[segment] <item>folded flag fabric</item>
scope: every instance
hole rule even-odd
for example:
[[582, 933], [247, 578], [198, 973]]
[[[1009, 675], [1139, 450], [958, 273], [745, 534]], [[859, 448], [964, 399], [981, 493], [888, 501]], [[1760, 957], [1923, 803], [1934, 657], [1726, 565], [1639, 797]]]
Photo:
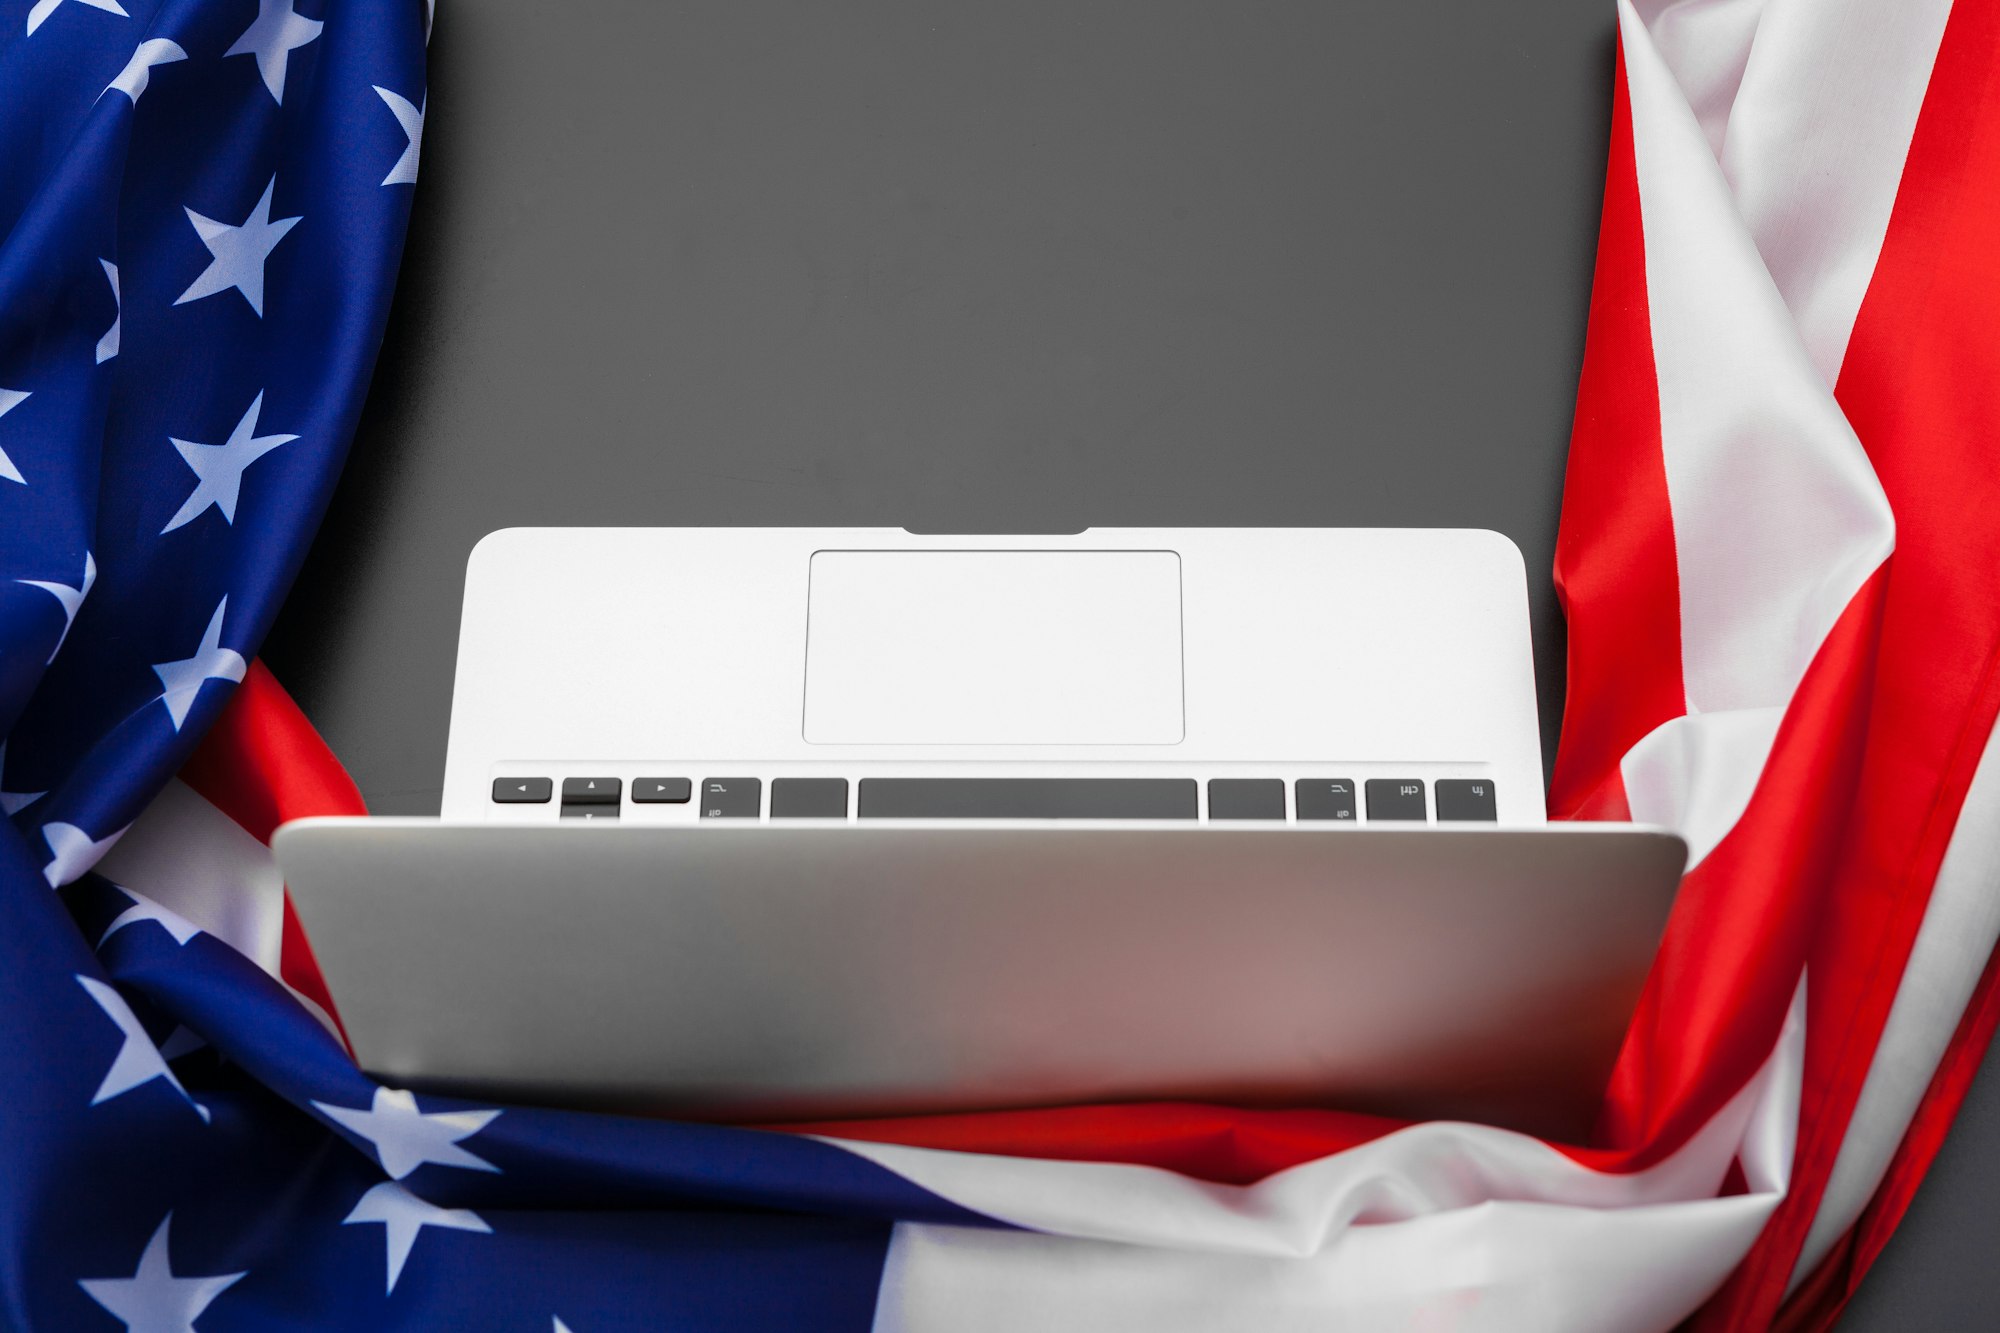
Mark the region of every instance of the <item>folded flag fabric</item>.
[[0, 1085], [0, 1325], [32, 1330], [293, 1328], [1508, 1329], [1822, 1328], [1831, 1321], [1907, 1205], [2000, 1016], [2000, 776], [1986, 758], [2000, 695], [2000, 187], [2000, 10], [1939, 0], [1622, 1], [1604, 216], [1555, 576], [1571, 623], [1570, 695], [1551, 799], [1558, 816], [1664, 822], [1687, 835], [1695, 857], [1593, 1143], [1547, 1143], [1492, 1127], [1174, 1103], [741, 1130], [450, 1100], [378, 1085], [357, 1070], [265, 846], [281, 819], [361, 809], [353, 784], [255, 656], [341, 467], [384, 322], [420, 158], [428, 10], [411, 0], [35, 0], [0, 17], [0, 355]]

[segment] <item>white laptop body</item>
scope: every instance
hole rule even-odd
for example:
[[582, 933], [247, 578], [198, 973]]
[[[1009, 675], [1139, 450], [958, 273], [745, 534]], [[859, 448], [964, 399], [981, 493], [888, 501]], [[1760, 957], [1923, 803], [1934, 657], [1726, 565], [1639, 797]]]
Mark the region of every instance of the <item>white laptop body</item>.
[[1686, 847], [1660, 830], [1545, 825], [1523, 565], [1505, 538], [1477, 531], [1094, 529], [1073, 536], [941, 537], [878, 529], [510, 529], [482, 540], [470, 559], [441, 819], [310, 819], [280, 828], [273, 846], [362, 1067], [401, 1086], [723, 1118], [785, 1119], [1177, 1096], [1477, 1118], [1570, 1137], [1587, 1130], [1672, 902]]
[[[1524, 570], [1518, 551], [1500, 534], [1473, 530], [1091, 529], [1073, 536], [925, 536], [898, 529], [708, 529], [503, 529], [480, 542], [469, 561], [443, 796], [446, 819], [558, 820], [570, 780], [598, 782], [572, 815], [650, 823], [783, 817], [796, 808], [824, 817], [834, 783], [846, 782], [845, 818], [923, 812], [1211, 813], [1211, 782], [1258, 779], [1260, 787], [1222, 787], [1226, 812], [1312, 819], [1427, 821], [1462, 813], [1516, 826], [1543, 821], [1544, 808]], [[882, 782], [936, 779], [1152, 779], [1193, 785], [1174, 789], [887, 789]], [[783, 784], [821, 779], [792, 804]], [[668, 800], [684, 781], [705, 799]]]

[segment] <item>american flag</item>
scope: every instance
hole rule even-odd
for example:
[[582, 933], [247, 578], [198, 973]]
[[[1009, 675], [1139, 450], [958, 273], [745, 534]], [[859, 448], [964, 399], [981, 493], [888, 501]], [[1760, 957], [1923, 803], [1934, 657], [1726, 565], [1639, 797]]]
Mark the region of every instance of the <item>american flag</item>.
[[2000, 9], [1945, 0], [1623, 0], [1602, 233], [1555, 576], [1570, 620], [1570, 694], [1551, 802], [1560, 817], [1658, 821], [1684, 831], [1696, 857], [1592, 1142], [1552, 1144], [1488, 1126], [1162, 1103], [745, 1130], [451, 1100], [379, 1086], [357, 1070], [265, 846], [282, 819], [362, 809], [352, 782], [254, 654], [303, 555], [346, 451], [383, 326], [420, 161], [429, 12], [417, 0], [19, 0], [0, 10], [0, 930], [0, 1325], [30, 1330], [832, 1328], [900, 1330], [1386, 1328], [1584, 1330], [1824, 1328], [1908, 1205], [1999, 1019], [2000, 775], [1986, 761], [2000, 679]]

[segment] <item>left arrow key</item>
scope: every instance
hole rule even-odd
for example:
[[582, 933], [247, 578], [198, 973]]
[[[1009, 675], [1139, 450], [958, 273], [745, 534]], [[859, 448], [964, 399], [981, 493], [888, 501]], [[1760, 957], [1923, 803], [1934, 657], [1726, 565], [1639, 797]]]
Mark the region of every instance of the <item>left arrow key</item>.
[[494, 779], [492, 786], [492, 800], [497, 803], [546, 803], [552, 798], [552, 779], [545, 777], [503, 777]]

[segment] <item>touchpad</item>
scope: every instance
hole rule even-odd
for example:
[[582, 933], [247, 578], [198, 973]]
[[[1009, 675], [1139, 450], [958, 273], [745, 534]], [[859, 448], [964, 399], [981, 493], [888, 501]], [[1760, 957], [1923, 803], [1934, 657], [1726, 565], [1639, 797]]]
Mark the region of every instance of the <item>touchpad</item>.
[[820, 744], [1077, 745], [1177, 744], [1184, 734], [1179, 556], [1172, 551], [821, 551], [812, 556], [803, 737]]

